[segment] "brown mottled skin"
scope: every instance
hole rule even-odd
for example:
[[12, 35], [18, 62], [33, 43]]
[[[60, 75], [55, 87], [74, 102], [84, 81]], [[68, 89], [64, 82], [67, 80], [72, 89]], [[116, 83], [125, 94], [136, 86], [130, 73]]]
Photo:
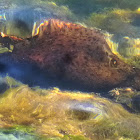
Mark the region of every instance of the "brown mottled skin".
[[[71, 23], [68, 27], [67, 23], [56, 20], [49, 20], [48, 25], [41, 26], [39, 34], [27, 39], [16, 41], [14, 45], [13, 56], [19, 60], [23, 59], [30, 62], [36, 63], [40, 67], [44, 69], [52, 75], [57, 77], [61, 77], [61, 79], [65, 79], [72, 82], [78, 83], [82, 86], [86, 88], [95, 89], [100, 89], [126, 86], [130, 86], [140, 91], [140, 69], [135, 69], [124, 62], [115, 55], [111, 51], [105, 39], [103, 34], [99, 31], [94, 29], [89, 29], [79, 25], [73, 24]], [[61, 28], [57, 25], [64, 24]], [[14, 39], [11, 40], [14, 42]]]

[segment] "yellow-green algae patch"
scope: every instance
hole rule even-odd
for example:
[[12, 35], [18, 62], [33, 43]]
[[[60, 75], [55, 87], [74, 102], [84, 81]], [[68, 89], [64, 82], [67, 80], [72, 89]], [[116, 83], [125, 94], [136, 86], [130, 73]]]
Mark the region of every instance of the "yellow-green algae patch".
[[11, 88], [7, 90], [4, 94], [0, 95], [0, 128], [11, 128], [17, 125], [28, 126], [32, 128], [36, 134], [40, 135], [45, 136], [46, 140], [48, 138], [70, 139], [89, 139], [93, 140], [93, 139], [97, 140], [104, 139], [114, 139], [125, 138], [138, 139], [140, 136], [139, 129], [140, 131], [140, 116], [138, 115], [132, 114], [128, 112], [119, 104], [114, 103], [107, 99], [99, 97], [93, 93], [90, 94], [86, 93], [66, 91], [62, 91], [57, 88], [45, 90], [47, 89], [32, 88], [32, 89], [25, 85], [19, 85], [13, 89], [11, 84]]
[[140, 14], [139, 9], [134, 10], [124, 9], [117, 9], [118, 8], [114, 9], [104, 10], [102, 12], [98, 13], [93, 12], [85, 21], [86, 24], [91, 27], [96, 27], [100, 29], [105, 30], [111, 33], [116, 34], [132, 36], [134, 37], [138, 35], [137, 27], [133, 26], [133, 23], [138, 16], [139, 18]]

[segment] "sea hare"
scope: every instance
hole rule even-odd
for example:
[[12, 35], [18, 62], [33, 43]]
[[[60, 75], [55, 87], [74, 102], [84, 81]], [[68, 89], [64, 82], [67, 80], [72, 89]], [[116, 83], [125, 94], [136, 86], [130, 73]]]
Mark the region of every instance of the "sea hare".
[[81, 85], [83, 88], [92, 90], [95, 89], [100, 89], [100, 90], [113, 88], [115, 87], [130, 86], [140, 91], [140, 70], [133, 67], [129, 65], [124, 62], [117, 56], [113, 54], [107, 43], [103, 34], [98, 30], [94, 29], [90, 29], [83, 26], [54, 19], [50, 19], [50, 20], [42, 22], [38, 28], [34, 27], [33, 33], [33, 37], [23, 39], [11, 36], [7, 36], [1, 33], [0, 41], [4, 46], [8, 47], [11, 45], [15, 46], [12, 52], [13, 59], [20, 61], [25, 61], [37, 64], [40, 68], [47, 71], [51, 75], [59, 78], [62, 80]]

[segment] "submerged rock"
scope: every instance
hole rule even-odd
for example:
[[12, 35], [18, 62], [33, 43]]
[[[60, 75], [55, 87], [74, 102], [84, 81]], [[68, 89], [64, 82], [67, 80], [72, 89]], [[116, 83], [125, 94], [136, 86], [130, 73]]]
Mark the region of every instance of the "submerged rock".
[[101, 89], [99, 90], [111, 88], [119, 86], [131, 86], [139, 90], [140, 88], [140, 81], [139, 77], [140, 73], [140, 70], [133, 67], [124, 62], [117, 55], [113, 54], [105, 39], [105, 36], [99, 31], [95, 29], [89, 29], [82, 26], [74, 24], [53, 19], [42, 22], [38, 28], [34, 27], [33, 33], [33, 37], [28, 38], [24, 39], [13, 37], [8, 36], [1, 34], [0, 42], [4, 45], [8, 45], [12, 44], [14, 47], [12, 54], [16, 61], [25, 61], [37, 64], [41, 68], [48, 72], [50, 76], [56, 77], [61, 81], [69, 82], [80, 86], [86, 89], [91, 89], [89, 90], [97, 89]]
[[94, 118], [95, 120], [99, 120], [98, 119], [103, 117], [104, 112], [105, 111], [97, 106], [99, 106], [101, 105], [97, 103], [83, 102], [73, 101], [71, 102], [70, 103], [70, 109], [69, 107], [70, 111], [69, 112], [71, 113], [73, 117], [81, 121], [82, 121]]
[[140, 113], [140, 94], [136, 96], [132, 99], [132, 106], [136, 111], [136, 112]]
[[140, 109], [139, 104], [140, 106], [139, 102], [140, 100], [139, 96], [140, 98], [140, 92], [137, 91], [131, 88], [127, 87], [128, 88], [117, 88], [110, 91], [109, 93], [112, 99], [116, 102], [122, 104], [125, 108], [131, 112], [140, 113]]

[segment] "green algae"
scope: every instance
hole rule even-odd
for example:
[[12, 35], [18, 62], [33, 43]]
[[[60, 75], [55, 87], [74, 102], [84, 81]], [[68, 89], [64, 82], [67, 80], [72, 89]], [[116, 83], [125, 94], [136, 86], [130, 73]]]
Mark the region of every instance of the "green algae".
[[[5, 15], [5, 19], [4, 21], [0, 21], [1, 23], [0, 28], [1, 32], [3, 32], [8, 35], [12, 35], [24, 38], [32, 36], [32, 27], [35, 22], [39, 22], [40, 23], [45, 18], [43, 17], [50, 18], [54, 18], [54, 17], [59, 19], [68, 20], [72, 21], [72, 22], [77, 20], [77, 18], [73, 13], [67, 6], [61, 5], [60, 6], [55, 3], [56, 2], [46, 1], [46, 2], [38, 0], [40, 1], [38, 1], [34, 0], [29, 2], [25, 0], [25, 1], [20, 2], [19, 0], [15, 1], [11, 1], [7, 2], [8, 4], [8, 8], [7, 12], [5, 9], [5, 13], [1, 13]], [[30, 12], [29, 11], [29, 9], [31, 9]], [[12, 14], [11, 16], [11, 12], [12, 10]], [[9, 4], [10, 2], [11, 4], [11, 5]], [[25, 13], [27, 13], [28, 11], [28, 14]], [[38, 19], [33, 19], [36, 18]], [[36, 14], [37, 12], [37, 16]]]
[[101, 4], [106, 6], [109, 7], [107, 6], [112, 7], [121, 8], [126, 9], [130, 9], [134, 10], [134, 9], [138, 8], [138, 7], [140, 4], [140, 2], [137, 0], [129, 1], [131, 0], [95, 0], [97, 1]]
[[88, 140], [88, 139], [82, 136], [78, 136], [68, 135], [69, 136], [64, 136], [63, 140], [70, 140], [68, 139], [75, 140]]
[[119, 43], [118, 47], [118, 51], [123, 57], [128, 58], [132, 58], [134, 56], [139, 56], [140, 54], [140, 39], [138, 38], [134, 39], [136, 38], [123, 37]]
[[135, 56], [125, 59], [126, 63], [127, 63], [137, 68], [140, 68], [140, 56]]
[[125, 36], [134, 36], [138, 35], [137, 30], [137, 28], [132, 25], [131, 24], [137, 15], [139, 15], [139, 11], [138, 13], [137, 10], [131, 11], [132, 10], [116, 9], [114, 7], [114, 9], [102, 11], [103, 12], [97, 13], [95, 12], [91, 14], [88, 18], [86, 18], [85, 22], [88, 26], [92, 27], [96, 27], [100, 29], [108, 31], [109, 33], [118, 34]]
[[9, 52], [9, 49], [5, 47], [4, 48], [0, 46], [0, 51], [1, 55], [3, 53]]
[[0, 131], [0, 137], [4, 139], [13, 140], [21, 139], [24, 140], [28, 139], [29, 140], [42, 140], [42, 138], [34, 133], [34, 132], [33, 128], [25, 126], [13, 126], [15, 127], [7, 128], [1, 128]]
[[62, 138], [58, 137], [53, 137], [49, 138], [45, 137], [40, 140], [88, 140], [88, 139], [82, 136], [76, 136], [70, 135], [66, 135]]
[[73, 12], [73, 13], [77, 15], [77, 17], [83, 16], [82, 18], [86, 16], [87, 16], [96, 9], [96, 5], [95, 7], [96, 4], [94, 0], [89, 0], [85, 2], [84, 0], [50, 0], [55, 2], [59, 5], [63, 5], [69, 7]]
[[[126, 9], [135, 10], [140, 7], [140, 2], [137, 0], [132, 1], [128, 0], [86, 0], [88, 1], [82, 0], [49, 0], [56, 3], [61, 6], [63, 5], [66, 6], [73, 11], [73, 13], [77, 16], [79, 20], [82, 19], [86, 18], [87, 17], [93, 13], [99, 13], [107, 11], [105, 10], [114, 9]], [[42, 0], [45, 2], [47, 2], [47, 0]]]

